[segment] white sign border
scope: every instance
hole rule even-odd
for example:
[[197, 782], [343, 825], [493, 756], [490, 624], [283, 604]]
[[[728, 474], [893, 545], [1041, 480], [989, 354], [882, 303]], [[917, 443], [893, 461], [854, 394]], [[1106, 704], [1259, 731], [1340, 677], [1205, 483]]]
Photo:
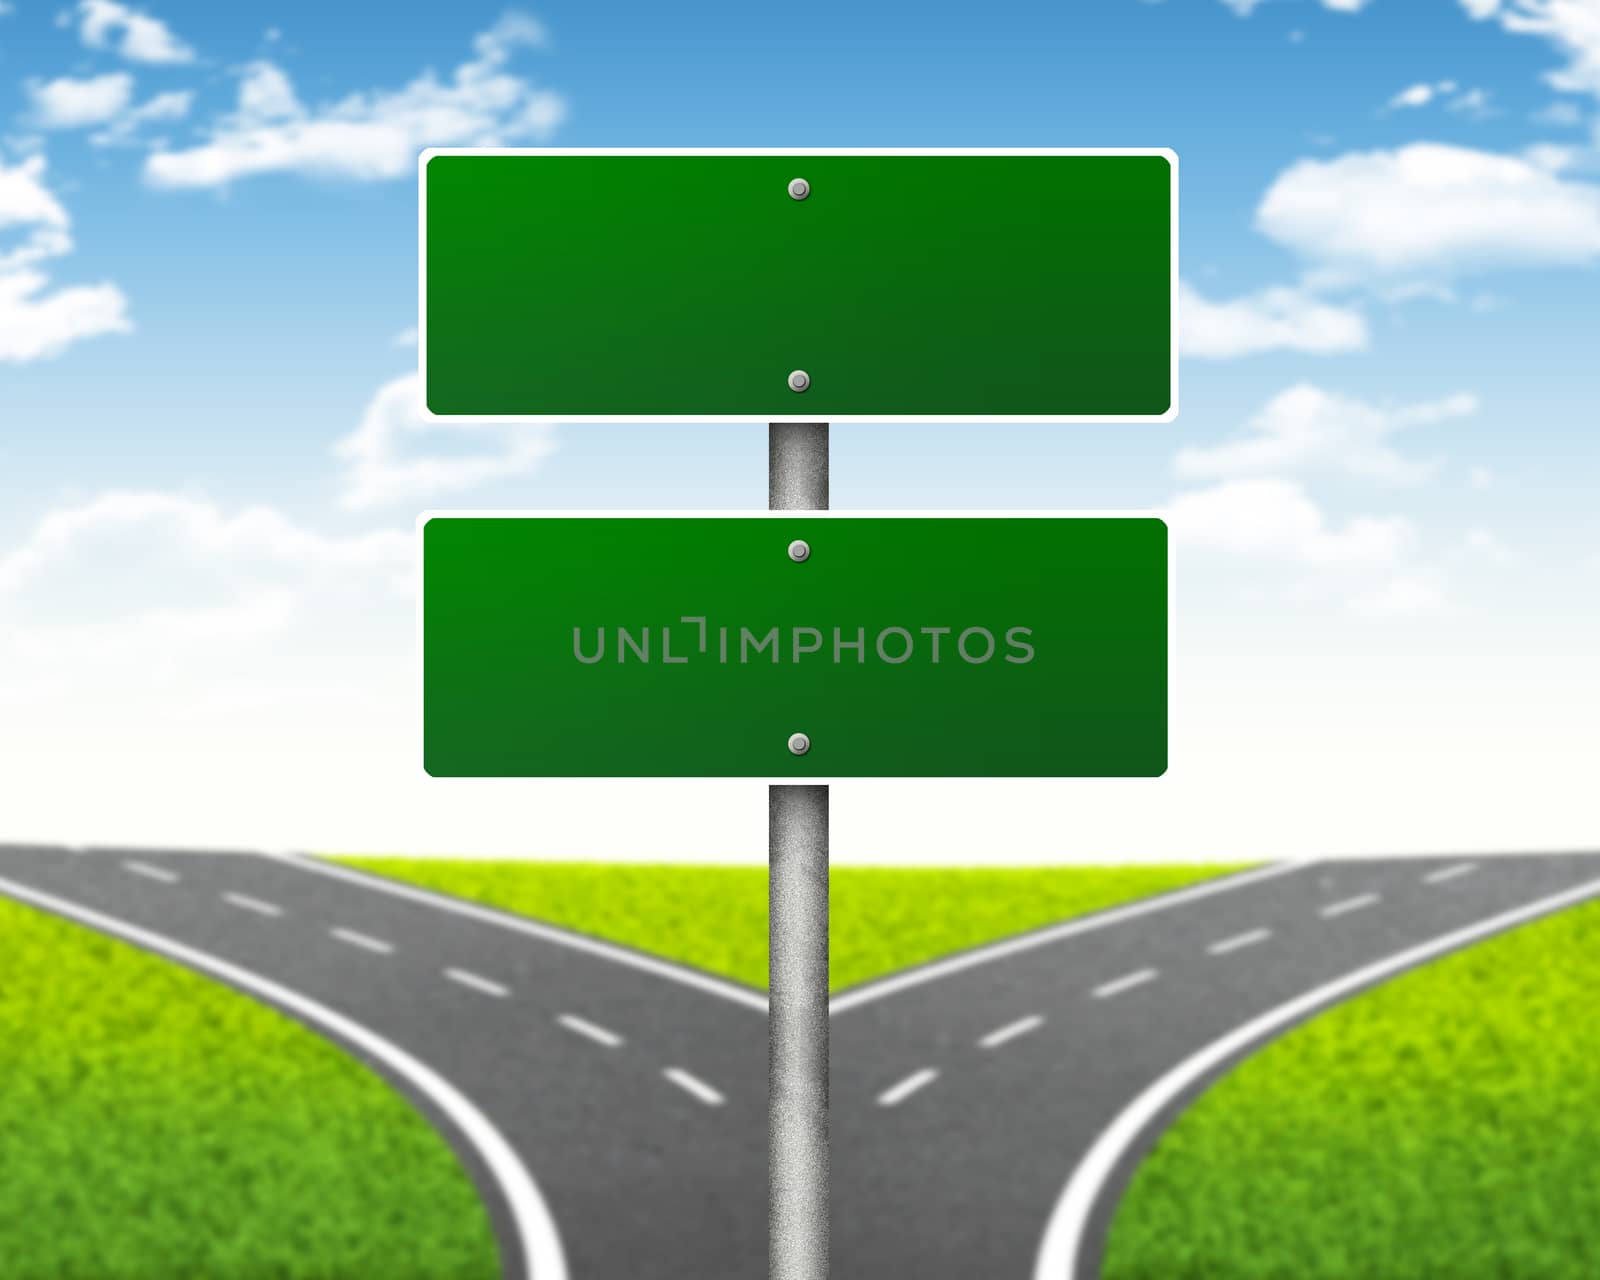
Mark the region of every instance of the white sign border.
[[[418, 370], [421, 387], [421, 412], [426, 419], [452, 422], [651, 423], [814, 422], [825, 416], [830, 423], [1164, 423], [1174, 421], [1179, 410], [1178, 287], [1178, 204], [1179, 166], [1177, 152], [1167, 148], [500, 148], [440, 147], [421, 151], [418, 169], [419, 215], [418, 256]], [[432, 157], [462, 155], [548, 157], [575, 156], [781, 156], [864, 155], [901, 156], [1163, 156], [1171, 166], [1170, 253], [1170, 406], [1160, 415], [1001, 415], [995, 416], [821, 415], [816, 412], [754, 417], [735, 415], [437, 415], [427, 407], [426, 236], [427, 220], [426, 167]]]

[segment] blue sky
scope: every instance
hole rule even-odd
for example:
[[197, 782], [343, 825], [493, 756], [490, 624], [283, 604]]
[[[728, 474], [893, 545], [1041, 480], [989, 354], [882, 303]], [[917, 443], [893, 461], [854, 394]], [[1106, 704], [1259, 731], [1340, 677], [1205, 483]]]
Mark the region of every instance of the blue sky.
[[428, 145], [713, 146], [1166, 146], [1181, 155], [1182, 407], [1168, 426], [853, 426], [834, 432], [834, 505], [870, 508], [1167, 508], [1179, 537], [1173, 772], [1159, 783], [840, 787], [835, 803], [843, 857], [1150, 857], [1593, 843], [1600, 833], [1586, 797], [1600, 697], [1600, 445], [1595, 444], [1600, 234], [1600, 0], [1094, 0], [1057, 4], [583, 4], [413, 6], [17, 0], [0, 6], [0, 734], [0, 790], [22, 836], [631, 856], [760, 856], [762, 803], [755, 784], [429, 785], [413, 775], [410, 524], [422, 507], [756, 507], [765, 500], [763, 426], [431, 426], [415, 415], [416, 153]]

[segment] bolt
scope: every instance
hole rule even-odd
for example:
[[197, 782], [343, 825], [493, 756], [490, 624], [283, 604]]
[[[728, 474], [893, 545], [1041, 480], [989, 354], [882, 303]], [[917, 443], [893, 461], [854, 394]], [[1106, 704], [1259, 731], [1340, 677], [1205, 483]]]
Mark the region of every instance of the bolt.
[[788, 192], [795, 201], [804, 201], [810, 195], [810, 184], [805, 178], [794, 178], [788, 185]]
[[789, 557], [793, 562], [800, 563], [806, 561], [812, 553], [808, 543], [804, 540], [796, 539], [790, 543], [787, 549]]
[[795, 370], [788, 375], [787, 382], [791, 390], [798, 393], [806, 391], [811, 383], [810, 375], [802, 370]]
[[788, 740], [789, 751], [796, 756], [803, 756], [809, 752], [811, 745], [809, 737], [803, 733], [793, 733]]

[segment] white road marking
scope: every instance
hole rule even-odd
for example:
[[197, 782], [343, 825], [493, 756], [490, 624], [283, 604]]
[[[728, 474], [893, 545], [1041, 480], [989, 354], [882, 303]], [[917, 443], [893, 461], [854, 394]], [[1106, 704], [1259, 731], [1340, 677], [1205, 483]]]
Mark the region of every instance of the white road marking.
[[296, 854], [276, 853], [263, 855], [285, 866], [357, 884], [367, 889], [399, 897], [574, 950], [580, 951], [704, 992], [766, 1014], [769, 1006], [766, 995], [742, 985], [543, 923], [387, 879], [378, 874], [359, 871]]
[[924, 1068], [907, 1077], [879, 1095], [877, 1102], [880, 1107], [894, 1107], [935, 1081], [939, 1074], [937, 1070], [930, 1068]]
[[167, 884], [172, 884], [180, 882], [181, 878], [178, 874], [167, 869], [142, 862], [129, 860], [122, 864], [127, 871], [155, 881]]
[[486, 994], [501, 998], [509, 997], [512, 993], [508, 987], [469, 971], [452, 968], [444, 970], [446, 977], [462, 985]]
[[271, 917], [281, 917], [284, 913], [281, 907], [265, 900], [231, 892], [226, 892], [221, 895], [224, 900], [235, 907], [261, 915]]
[[710, 1106], [721, 1106], [725, 1101], [725, 1096], [716, 1089], [691, 1073], [678, 1067], [667, 1067], [662, 1072], [662, 1076], [704, 1104]]
[[1208, 954], [1216, 956], [1223, 955], [1263, 942], [1273, 936], [1273, 930], [1265, 928], [1258, 928], [1223, 939], [1211, 944], [1207, 948]]
[[1094, 988], [1092, 994], [1097, 1000], [1113, 997], [1123, 992], [1148, 983], [1158, 977], [1159, 971], [1153, 968], [1146, 968]]
[[384, 940], [343, 928], [334, 928], [329, 931], [330, 936], [353, 947], [379, 954], [393, 954], [395, 950], [394, 945]]
[[0, 892], [113, 935], [224, 980], [314, 1024], [335, 1038], [383, 1063], [435, 1106], [477, 1153], [504, 1197], [525, 1260], [520, 1280], [568, 1280], [567, 1266], [556, 1225], [530, 1173], [508, 1141], [466, 1096], [431, 1068], [395, 1044], [335, 1010], [274, 981], [166, 937], [0, 877]]
[[1315, 864], [1304, 862], [1287, 862], [1216, 879], [1039, 930], [926, 965], [848, 991], [830, 1001], [830, 1015], [840, 1014], [905, 990], [979, 966], [1153, 913], [1176, 907], [1304, 869]]
[[999, 1047], [1021, 1036], [1028, 1034], [1044, 1024], [1045, 1020], [1041, 1015], [1031, 1015], [1001, 1027], [982, 1037], [977, 1043], [980, 1048], [991, 1049]]
[[1286, 1027], [1344, 997], [1430, 959], [1525, 922], [1600, 895], [1598, 879], [1401, 951], [1314, 989], [1242, 1025], [1183, 1060], [1136, 1097], [1102, 1133], [1074, 1171], [1052, 1213], [1044, 1233], [1032, 1280], [1078, 1280], [1080, 1259], [1089, 1218], [1109, 1178], [1134, 1143], [1174, 1100], [1212, 1071]]
[[556, 1019], [561, 1025], [577, 1034], [609, 1048], [620, 1047], [624, 1042], [623, 1037], [608, 1029], [575, 1015], [563, 1014]]
[[1468, 862], [1454, 865], [1425, 875], [1421, 878], [1423, 883], [1432, 884], [1440, 884], [1470, 874], [1478, 868], [1476, 863]]
[[1318, 914], [1324, 918], [1334, 918], [1373, 905], [1381, 900], [1381, 895], [1374, 893], [1367, 893], [1339, 901], [1322, 907]]

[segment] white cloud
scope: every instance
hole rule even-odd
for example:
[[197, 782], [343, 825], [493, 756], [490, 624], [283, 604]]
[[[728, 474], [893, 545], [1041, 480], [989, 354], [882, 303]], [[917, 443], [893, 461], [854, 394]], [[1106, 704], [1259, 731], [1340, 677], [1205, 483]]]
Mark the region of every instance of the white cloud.
[[124, 71], [85, 79], [60, 78], [45, 82], [31, 80], [24, 83], [31, 105], [32, 122], [43, 129], [73, 129], [105, 123], [123, 111], [131, 101], [134, 85], [133, 77]]
[[1414, 528], [1404, 517], [1355, 517], [1336, 529], [1297, 481], [1274, 477], [1230, 480], [1208, 489], [1180, 494], [1165, 508], [1168, 520], [1180, 545], [1310, 567], [1390, 566], [1414, 541]]
[[[1353, 13], [1358, 12], [1369, 4], [1372, 0], [1320, 0], [1323, 7], [1331, 11]], [[1240, 17], [1247, 17], [1265, 0], [1222, 0], [1222, 3]]]
[[449, 81], [441, 81], [430, 70], [400, 90], [353, 94], [333, 104], [311, 109], [300, 101], [287, 74], [273, 63], [256, 62], [244, 70], [237, 109], [218, 121], [206, 143], [187, 149], [157, 152], [146, 161], [145, 174], [150, 183], [171, 187], [213, 187], [257, 174], [284, 172], [362, 180], [392, 179], [413, 176], [418, 152], [429, 145], [494, 145], [529, 138], [546, 140], [566, 115], [563, 98], [505, 70], [517, 49], [544, 44], [543, 30], [532, 18], [510, 13], [473, 41], [475, 58], [458, 66]]
[[1203, 479], [1234, 478], [1323, 470], [1338, 471], [1390, 485], [1415, 484], [1427, 479], [1437, 472], [1438, 461], [1407, 458], [1393, 448], [1388, 439], [1397, 432], [1465, 417], [1477, 412], [1477, 398], [1462, 392], [1440, 400], [1396, 408], [1381, 406], [1335, 394], [1308, 384], [1299, 384], [1278, 394], [1246, 424], [1242, 434], [1213, 446], [1184, 448], [1177, 454], [1173, 465], [1180, 476]]
[[158, 95], [116, 117], [106, 128], [91, 135], [89, 140], [96, 146], [128, 145], [139, 141], [139, 132], [145, 123], [173, 121], [184, 118], [190, 109], [194, 96], [192, 91], [169, 91]]
[[1497, 476], [1491, 468], [1477, 463], [1469, 468], [1467, 478], [1468, 487], [1475, 491], [1486, 491], [1494, 487], [1497, 482]]
[[246, 758], [255, 747], [232, 713], [251, 703], [269, 713], [311, 685], [320, 691], [297, 715], [308, 724], [358, 687], [375, 666], [390, 666], [405, 650], [394, 644], [380, 661], [372, 647], [404, 633], [414, 591], [414, 534], [409, 530], [381, 530], [338, 536], [309, 529], [267, 505], [228, 511], [201, 497], [153, 491], [115, 491], [45, 514], [15, 549], [0, 552], [0, 719], [36, 707], [42, 725], [86, 721], [122, 733], [142, 723], [155, 738], [162, 723], [208, 721], [207, 750], [226, 750]]
[[70, 220], [66, 210], [44, 184], [45, 158], [37, 154], [12, 167], [0, 160], [0, 362], [25, 362], [57, 355], [79, 339], [130, 330], [126, 298], [116, 286], [107, 282], [48, 291], [48, 279], [34, 264], [71, 252]]
[[1320, 354], [1363, 350], [1368, 344], [1369, 336], [1365, 318], [1355, 309], [1322, 301], [1297, 288], [1275, 287], [1224, 302], [1211, 302], [1186, 283], [1179, 287], [1180, 350], [1185, 357], [1230, 358], [1274, 350], [1288, 350]]
[[336, 455], [348, 463], [349, 469], [339, 503], [348, 510], [363, 510], [405, 502], [420, 505], [437, 496], [460, 492], [489, 482], [533, 471], [556, 447], [554, 431], [548, 424], [434, 420], [423, 414], [420, 375], [411, 372], [382, 386], [369, 404], [357, 429], [335, 445]]
[[24, 362], [55, 356], [80, 339], [107, 334], [131, 332], [132, 326], [127, 316], [127, 299], [113, 283], [68, 287], [46, 292], [47, 277], [33, 270], [24, 270], [0, 274], [0, 362]]
[[1396, 94], [1388, 104], [1391, 108], [1412, 108], [1424, 106], [1433, 100], [1437, 92], [1433, 84], [1419, 83], [1411, 86]]
[[1462, 0], [1463, 7], [1472, 18], [1479, 20], [1497, 18], [1503, 28], [1509, 32], [1543, 37], [1570, 59], [1566, 67], [1546, 75], [1545, 80], [1559, 90], [1600, 95], [1600, 6], [1592, 0], [1488, 0]]
[[384, 574], [392, 587], [404, 590], [409, 580], [411, 537], [407, 532], [385, 531], [344, 538], [319, 534], [295, 523], [273, 507], [252, 506], [230, 514], [208, 500], [156, 491], [118, 491], [109, 491], [85, 503], [46, 514], [19, 547], [0, 557], [0, 597], [30, 587], [74, 558], [100, 559], [115, 553], [146, 559], [147, 551], [129, 552], [130, 545], [142, 539], [156, 540], [185, 557], [226, 563], [226, 572], [243, 576], [266, 567], [311, 576], [328, 571], [360, 570]]
[[1469, 554], [1498, 567], [1506, 567], [1515, 563], [1517, 558], [1514, 552], [1495, 534], [1486, 528], [1478, 527], [1468, 531], [1464, 539], [1464, 547]]
[[1579, 126], [1583, 121], [1583, 114], [1575, 103], [1563, 100], [1552, 103], [1530, 117], [1537, 123], [1566, 127]]
[[1257, 208], [1256, 225], [1266, 235], [1318, 264], [1318, 282], [1439, 277], [1498, 266], [1585, 265], [1600, 257], [1600, 188], [1566, 180], [1527, 159], [1441, 144], [1418, 143], [1393, 151], [1350, 153], [1327, 161], [1307, 159], [1293, 165], [1276, 179]]
[[110, 0], [81, 0], [78, 9], [81, 39], [91, 48], [113, 50], [128, 60], [153, 64], [183, 64], [195, 61], [195, 52], [172, 32], [164, 22], [143, 12]]

